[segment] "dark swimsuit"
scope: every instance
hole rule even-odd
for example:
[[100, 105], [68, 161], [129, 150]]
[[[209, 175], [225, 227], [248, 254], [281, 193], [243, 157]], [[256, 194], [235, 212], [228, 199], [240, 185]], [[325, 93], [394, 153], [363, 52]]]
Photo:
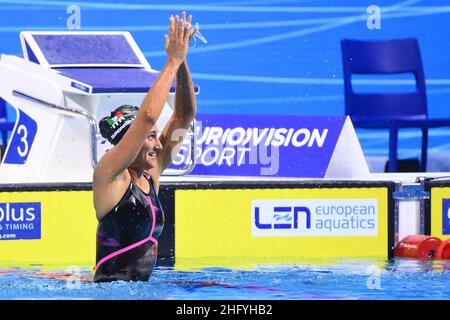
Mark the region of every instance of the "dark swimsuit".
[[118, 204], [99, 221], [97, 232], [97, 249], [94, 282], [113, 281], [117, 280], [148, 281], [156, 262], [158, 248], [157, 241], [163, 229], [164, 223], [164, 214], [152, 180], [149, 175], [144, 174], [150, 185], [150, 194], [146, 193], [131, 181], [128, 189]]

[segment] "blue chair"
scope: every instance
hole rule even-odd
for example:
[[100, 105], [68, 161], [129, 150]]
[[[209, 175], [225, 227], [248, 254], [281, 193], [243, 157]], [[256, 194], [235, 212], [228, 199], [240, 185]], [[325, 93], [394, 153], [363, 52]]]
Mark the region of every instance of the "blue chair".
[[14, 126], [14, 122], [12, 122], [8, 121], [7, 117], [6, 108], [6, 104], [4, 100], [0, 98], [0, 131], [2, 140], [2, 144], [6, 146], [7, 142], [8, 134], [8, 132], [12, 131]]
[[[450, 126], [450, 119], [429, 119], [428, 115], [425, 79], [418, 42], [414, 37], [400, 40], [378, 41], [362, 41], [345, 39], [341, 41], [344, 76], [345, 96], [345, 113], [350, 116], [355, 127], [366, 128], [389, 128], [389, 172], [398, 172], [398, 132], [400, 128], [420, 128], [422, 132], [422, 141], [420, 171], [426, 171], [428, 139], [428, 128]], [[355, 93], [352, 88], [351, 78], [353, 74], [399, 74], [402, 73], [413, 73], [416, 80], [416, 88], [415, 92], [395, 93]]]

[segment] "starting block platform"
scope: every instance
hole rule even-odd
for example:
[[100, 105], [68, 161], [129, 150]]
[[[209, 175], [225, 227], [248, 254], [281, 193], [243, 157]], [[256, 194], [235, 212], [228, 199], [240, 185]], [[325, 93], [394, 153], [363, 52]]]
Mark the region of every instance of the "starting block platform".
[[[129, 32], [21, 32], [20, 37], [24, 58], [2, 54], [0, 61], [0, 97], [15, 109], [18, 118], [0, 167], [0, 181], [5, 183], [78, 182], [91, 182], [93, 169], [97, 161], [111, 145], [99, 135], [97, 127], [98, 121], [120, 105], [127, 104], [139, 106], [159, 74], [148, 62]], [[172, 86], [161, 116], [157, 124], [162, 129], [173, 111], [176, 82]], [[175, 169], [167, 174], [183, 174], [191, 169], [187, 167]], [[188, 135], [188, 143], [194, 143], [193, 135]], [[199, 94], [199, 88], [196, 84], [195, 91]]]
[[[99, 93], [117, 93], [126, 92], [130, 93], [147, 92], [160, 73], [155, 70], [151, 69], [150, 65], [129, 33], [123, 32], [119, 33], [115, 32], [106, 33], [102, 32], [68, 32], [62, 33], [36, 32], [21, 32], [21, 40], [24, 56], [29, 61], [34, 62], [42, 66], [53, 70], [59, 74], [73, 80], [70, 86], [88, 94]], [[171, 88], [171, 92], [175, 92], [175, 83]]]

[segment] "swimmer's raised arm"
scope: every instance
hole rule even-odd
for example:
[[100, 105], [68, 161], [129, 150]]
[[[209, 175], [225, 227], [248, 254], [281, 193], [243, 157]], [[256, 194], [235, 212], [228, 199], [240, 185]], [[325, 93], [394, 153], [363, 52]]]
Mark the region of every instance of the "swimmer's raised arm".
[[177, 73], [177, 84], [175, 98], [175, 104], [174, 111], [170, 119], [164, 128], [160, 137], [160, 141], [164, 147], [163, 151], [158, 155], [159, 173], [163, 171], [172, 161], [172, 157], [176, 156], [182, 144], [183, 139], [196, 114], [196, 100], [194, 86], [186, 59], [181, 65]]
[[169, 22], [169, 35], [166, 35], [165, 50], [168, 56], [167, 60], [160, 74], [143, 100], [135, 119], [119, 143], [107, 152], [101, 159], [94, 172], [94, 184], [101, 181], [107, 183], [112, 181], [129, 167], [135, 159], [140, 151], [152, 128], [158, 119], [166, 102], [172, 84], [180, 66], [186, 58], [187, 51], [189, 44], [189, 26], [186, 21], [184, 12], [181, 24], [179, 17], [170, 17]]

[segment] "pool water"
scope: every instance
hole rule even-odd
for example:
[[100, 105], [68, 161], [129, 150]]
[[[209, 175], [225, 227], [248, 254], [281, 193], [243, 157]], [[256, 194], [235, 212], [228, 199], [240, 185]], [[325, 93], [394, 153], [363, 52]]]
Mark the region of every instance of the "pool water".
[[57, 269], [40, 266], [30, 266], [26, 268], [8, 267], [0, 270], [0, 299], [93, 299], [108, 300], [112, 299], [131, 300], [149, 299], [156, 300], [256, 300], [273, 299], [292, 300], [343, 299], [347, 300], [362, 299], [422, 299], [443, 300], [450, 299], [450, 261], [423, 261], [404, 259], [397, 259], [389, 261], [371, 260], [315, 260], [288, 262], [228, 263], [209, 261], [184, 261], [181, 267], [177, 264], [170, 266], [158, 265], [149, 282], [133, 282], [91, 283], [91, 268], [82, 268]]

